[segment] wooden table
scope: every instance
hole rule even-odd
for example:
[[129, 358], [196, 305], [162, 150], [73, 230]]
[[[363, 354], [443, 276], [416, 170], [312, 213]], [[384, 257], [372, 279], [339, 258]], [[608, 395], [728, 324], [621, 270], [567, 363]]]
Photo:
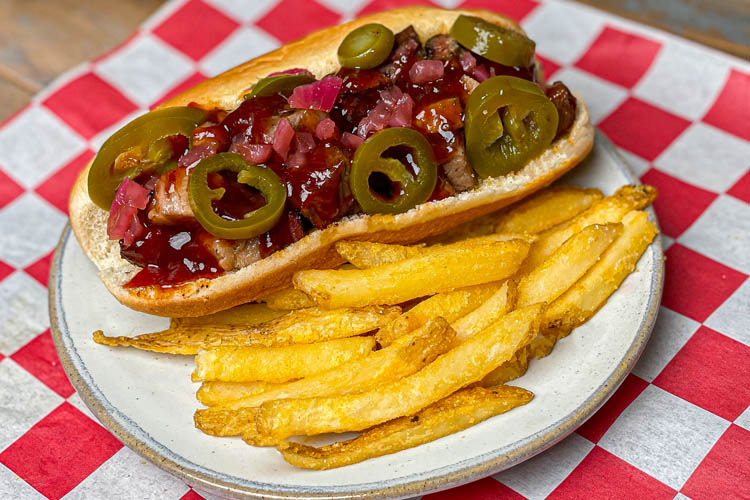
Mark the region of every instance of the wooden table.
[[[58, 75], [81, 62], [93, 58], [122, 42], [146, 18], [162, 4], [162, 0], [121, 0], [114, 2], [91, 0], [1, 0], [0, 5], [0, 121], [24, 105], [30, 98]], [[617, 0], [581, 0], [586, 3], [638, 21], [659, 27], [742, 57], [750, 59], [750, 0]]]

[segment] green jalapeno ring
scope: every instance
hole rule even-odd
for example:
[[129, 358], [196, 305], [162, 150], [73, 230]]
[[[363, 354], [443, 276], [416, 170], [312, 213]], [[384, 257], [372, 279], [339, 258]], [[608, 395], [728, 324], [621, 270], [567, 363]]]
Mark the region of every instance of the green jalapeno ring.
[[286, 97], [290, 96], [295, 87], [302, 85], [311, 83], [316, 80], [313, 76], [305, 74], [283, 74], [261, 79], [253, 85], [251, 92], [245, 95], [244, 99], [256, 97], [265, 97], [280, 94]]
[[[148, 168], [154, 168], [157, 166], [152, 160], [118, 172], [114, 170], [115, 159], [122, 153], [137, 147], [148, 148], [159, 140], [172, 135], [183, 135], [189, 138], [196, 127], [206, 119], [207, 113], [199, 108], [189, 107], [172, 107], [152, 111], [135, 119], [117, 131], [102, 145], [91, 166], [88, 176], [88, 189], [91, 200], [102, 209], [109, 210], [119, 185], [125, 177], [133, 178]], [[159, 152], [157, 147], [154, 151], [155, 158], [163, 157], [163, 152]]]
[[359, 27], [348, 34], [341, 43], [337, 52], [340, 63], [343, 67], [369, 69], [373, 68], [384, 62], [391, 52], [395, 41], [395, 37], [392, 31], [384, 25], [377, 23], [371, 23]]
[[535, 43], [523, 34], [513, 30], [500, 27], [477, 17], [471, 16], [459, 15], [450, 30], [450, 35], [462, 46], [492, 61], [508, 66], [528, 67], [531, 63], [535, 49]]
[[[286, 189], [276, 174], [270, 169], [256, 165], [250, 165], [240, 155], [233, 153], [221, 153], [202, 160], [190, 170], [188, 184], [188, 192], [190, 204], [195, 218], [206, 231], [219, 238], [232, 239], [248, 239], [266, 232], [278, 222], [284, 210], [286, 199]], [[214, 212], [212, 202], [221, 198], [225, 192], [224, 188], [212, 189], [208, 187], [208, 174], [222, 171], [230, 171], [238, 174], [237, 181], [258, 189], [266, 200], [265, 205], [247, 214], [240, 220], [225, 219]]]
[[[350, 189], [354, 197], [364, 211], [369, 214], [378, 213], [402, 213], [428, 200], [437, 184], [437, 166], [431, 146], [424, 136], [415, 130], [407, 128], [388, 128], [373, 135], [358, 148], [354, 156], [349, 178]], [[391, 181], [400, 183], [403, 193], [392, 200], [385, 200], [373, 193], [369, 184], [369, 177], [374, 172], [384, 173]], [[414, 177], [399, 160], [391, 158], [383, 158], [382, 154], [391, 147], [402, 146], [410, 149], [419, 170]]]
[[554, 105], [534, 83], [508, 76], [499, 76], [484, 80], [468, 98], [465, 126], [467, 155], [472, 168], [483, 178], [504, 175], [523, 167], [527, 161], [541, 153], [553, 140], [557, 129], [558, 113]]

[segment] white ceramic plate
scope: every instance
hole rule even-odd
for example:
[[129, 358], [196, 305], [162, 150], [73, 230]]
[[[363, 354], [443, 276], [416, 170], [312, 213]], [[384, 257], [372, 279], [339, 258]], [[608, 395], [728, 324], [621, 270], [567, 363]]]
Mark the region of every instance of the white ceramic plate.
[[[64, 230], [54, 259], [50, 288], [50, 309], [54, 340], [66, 372], [88, 407], [118, 438], [152, 462], [200, 489], [229, 498], [362, 498], [409, 497], [461, 484], [505, 469], [527, 459], [560, 441], [593, 414], [620, 384], [641, 353], [653, 327], [662, 290], [663, 263], [661, 246], [658, 237], [641, 259], [636, 270], [594, 318], [558, 343], [551, 356], [532, 362], [527, 374], [511, 383], [534, 391], [533, 402], [435, 442], [333, 471], [299, 470], [285, 463], [275, 449], [247, 447], [239, 438], [211, 438], [193, 427], [193, 411], [199, 406], [194, 397], [197, 385], [190, 382], [192, 358], [96, 345], [91, 338], [93, 330], [102, 329], [109, 335], [132, 335], [166, 328], [168, 320], [132, 311], [116, 301], [97, 278], [94, 265], [84, 256], [69, 227]], [[598, 133], [595, 147], [588, 159], [560, 182], [600, 187], [607, 195], [623, 184], [637, 182], [610, 143]]]

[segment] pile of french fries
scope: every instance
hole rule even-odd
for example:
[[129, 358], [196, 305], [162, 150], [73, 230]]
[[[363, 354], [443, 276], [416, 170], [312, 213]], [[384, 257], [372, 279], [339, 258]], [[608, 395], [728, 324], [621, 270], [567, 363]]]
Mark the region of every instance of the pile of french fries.
[[[202, 383], [195, 396], [206, 408], [195, 411], [196, 428], [213, 436], [239, 436], [251, 446], [275, 446], [289, 464], [308, 469], [331, 469], [410, 448], [456, 432], [529, 402], [534, 396], [529, 390], [504, 384], [524, 374], [531, 359], [548, 356], [557, 341], [591, 318], [636, 266], [639, 259], [658, 232], [643, 210], [657, 195], [652, 186], [625, 186], [607, 198], [597, 189], [563, 186], [546, 189], [500, 212], [472, 221], [426, 243], [408, 246], [348, 241], [337, 242], [336, 251], [350, 263], [336, 270], [301, 270], [293, 278], [294, 287], [270, 297], [263, 303], [248, 304], [203, 318], [172, 319], [167, 330], [133, 337], [107, 337], [100, 331], [94, 333], [95, 342], [112, 346], [126, 346], [166, 353], [196, 355], [192, 381]], [[287, 438], [359, 431], [360, 436], [318, 448]]]

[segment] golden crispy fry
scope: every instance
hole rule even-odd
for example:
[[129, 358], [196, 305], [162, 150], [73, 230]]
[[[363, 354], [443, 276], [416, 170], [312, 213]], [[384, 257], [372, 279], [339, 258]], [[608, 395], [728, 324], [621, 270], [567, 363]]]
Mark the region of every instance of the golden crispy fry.
[[501, 284], [497, 282], [493, 282], [437, 294], [421, 302], [398, 317], [392, 322], [381, 327], [376, 334], [376, 339], [381, 346], [388, 346], [396, 339], [418, 328], [426, 323], [431, 319], [439, 316], [452, 323], [478, 307], [493, 295], [500, 288]]
[[[524, 374], [531, 358], [540, 359], [550, 354], [558, 339], [568, 334], [572, 329], [588, 320], [601, 307], [620, 284], [632, 271], [641, 255], [653, 239], [656, 233], [655, 226], [648, 220], [645, 212], [631, 211], [622, 220], [623, 229], [613, 243], [607, 247], [587, 273], [555, 300], [550, 292], [555, 286], [548, 283], [546, 288], [540, 287], [545, 292], [539, 295], [551, 301], [542, 329], [535, 339], [511, 359], [488, 375], [483, 381], [483, 385], [494, 385], [507, 382]], [[570, 261], [556, 270], [546, 264], [557, 256], [582, 231], [562, 245], [544, 265], [546, 276], [561, 276], [568, 272]], [[579, 260], [587, 251], [581, 250], [578, 256]], [[533, 279], [535, 271], [524, 279]]]
[[570, 186], [559, 186], [540, 191], [503, 211], [496, 218], [495, 232], [502, 233], [520, 233], [537, 234], [554, 226], [570, 219], [587, 209], [595, 202], [602, 198], [602, 193], [599, 189]]
[[415, 373], [431, 362], [439, 355], [447, 351], [454, 343], [455, 334], [444, 319], [436, 318], [416, 331], [401, 338], [388, 347], [345, 363], [325, 372], [285, 384], [279, 384], [269, 390], [245, 398], [227, 402], [223, 405], [197, 411], [194, 418], [196, 427], [208, 434], [223, 436], [257, 433], [254, 424], [246, 409], [259, 406], [267, 400], [343, 395], [362, 392]]
[[444, 354], [415, 374], [363, 393], [334, 397], [278, 400], [263, 403], [256, 418], [258, 432], [280, 440], [293, 435], [310, 435], [329, 432], [358, 431], [397, 417], [413, 414], [425, 407], [472, 383], [479, 381], [495, 368], [512, 357], [517, 350], [528, 343], [537, 333], [543, 305], [535, 305], [512, 312], [493, 325]]
[[[239, 435], [246, 431], [250, 434], [259, 434], [255, 431], [255, 421], [258, 411], [257, 407], [242, 408], [235, 410], [222, 409], [219, 407], [212, 407], [207, 409], [197, 410], [194, 415], [194, 424], [196, 428], [209, 435], [222, 437]], [[268, 439], [264, 441], [271, 443], [263, 446], [272, 446], [276, 444], [276, 440]]]
[[204, 382], [198, 390], [196, 396], [198, 401], [207, 406], [217, 406], [232, 401], [264, 392], [279, 385], [266, 382], [228, 382], [214, 381], [212, 382]]
[[625, 215], [632, 210], [638, 210], [650, 205], [657, 195], [656, 189], [648, 185], [641, 185], [637, 186], [627, 185], [617, 190], [615, 194], [597, 201], [589, 208], [568, 222], [549, 229], [539, 235], [539, 239], [532, 245], [527, 258], [522, 267], [521, 272], [526, 273], [539, 265], [545, 260], [565, 241], [588, 226], [594, 224], [604, 224], [620, 222]]
[[498, 212], [488, 214], [484, 215], [455, 227], [443, 233], [428, 238], [423, 241], [429, 245], [442, 244], [450, 244], [466, 240], [466, 239], [489, 235], [495, 233], [494, 229]]
[[308, 295], [301, 291], [293, 288], [289, 288], [276, 293], [262, 299], [264, 300], [268, 308], [272, 310], [296, 310], [315, 306], [314, 302]]
[[505, 281], [496, 292], [479, 306], [456, 321], [451, 324], [456, 332], [456, 344], [461, 343], [492, 325], [515, 307], [516, 284], [510, 281]]
[[336, 338], [349, 337], [368, 332], [393, 321], [400, 313], [400, 307], [371, 307], [331, 310], [324, 310], [313, 308], [292, 311], [274, 320], [253, 326], [218, 324], [183, 324], [181, 320], [173, 323], [169, 330], [131, 337], [105, 337], [101, 331], [94, 332], [94, 341], [105, 345], [131, 347], [158, 352], [177, 354], [197, 354], [199, 350], [224, 346], [279, 346], [300, 343], [313, 343]]
[[263, 303], [251, 303], [246, 304], [205, 316], [186, 318], [175, 318], [171, 319], [171, 324], [182, 325], [205, 325], [226, 324], [248, 326], [253, 326], [273, 320], [285, 315], [288, 311], [282, 310], [273, 310]]
[[293, 280], [296, 288], [302, 289], [324, 308], [331, 308], [375, 304], [395, 304], [419, 297], [468, 286], [502, 280], [515, 273], [528, 252], [529, 243], [521, 240], [512, 240], [478, 245], [459, 246], [455, 245], [439, 248], [424, 255], [365, 270], [309, 270], [296, 273]]
[[544, 330], [547, 332], [551, 330], [558, 336], [569, 333], [572, 329], [587, 321], [607, 300], [634, 269], [638, 261], [658, 232], [654, 224], [649, 220], [646, 212], [631, 211], [622, 220], [623, 232], [604, 253], [598, 262], [577, 282], [551, 304], [546, 315]]
[[[339, 254], [358, 269], [367, 269], [373, 267], [380, 266], [423, 255], [445, 247], [441, 245], [425, 246], [421, 244], [408, 246], [402, 245], [354, 241], [341, 241], [336, 243], [336, 249]], [[535, 238], [524, 233], [503, 233], [486, 235], [467, 239], [451, 244], [461, 248], [472, 245], [480, 245], [488, 243], [518, 239], [533, 242]]]
[[529, 359], [532, 357], [530, 353], [530, 344], [516, 351], [513, 357], [491, 372], [482, 380], [482, 385], [485, 387], [499, 386], [520, 377], [527, 371]]
[[309, 376], [333, 368], [352, 359], [364, 356], [372, 351], [375, 345], [374, 337], [352, 337], [311, 344], [298, 344], [276, 347], [222, 347], [200, 351], [195, 358], [196, 367], [193, 376], [193, 381], [213, 381], [244, 382], [249, 381], [284, 382]]
[[370, 242], [348, 241], [340, 241], [335, 244], [336, 252], [357, 268], [364, 269], [394, 262], [421, 255], [425, 245], [417, 245], [411, 246], [387, 244]]
[[533, 398], [533, 394], [525, 389], [509, 386], [502, 386], [491, 389], [476, 387], [461, 390], [423, 409], [413, 416], [406, 416], [384, 423], [366, 431], [357, 438], [318, 448], [295, 443], [284, 443], [278, 447], [285, 460], [295, 466], [308, 469], [330, 469], [360, 462], [367, 459], [385, 455], [420, 445], [460, 431], [496, 415], [500, 414], [527, 403]]
[[441, 243], [445, 244], [452, 243], [469, 238], [503, 232], [514, 233], [536, 234], [564, 221], [568, 220], [587, 208], [594, 202], [601, 198], [601, 192], [595, 189], [567, 186], [549, 188], [497, 212], [491, 213], [460, 225], [448, 231], [425, 240], [427, 244]]
[[543, 262], [526, 275], [521, 278], [518, 287], [518, 307], [522, 307], [533, 303], [542, 302], [550, 303], [576, 282], [587, 270], [597, 262], [602, 254], [622, 232], [622, 224], [617, 223], [602, 225], [590, 225], [572, 236], [559, 247]]

